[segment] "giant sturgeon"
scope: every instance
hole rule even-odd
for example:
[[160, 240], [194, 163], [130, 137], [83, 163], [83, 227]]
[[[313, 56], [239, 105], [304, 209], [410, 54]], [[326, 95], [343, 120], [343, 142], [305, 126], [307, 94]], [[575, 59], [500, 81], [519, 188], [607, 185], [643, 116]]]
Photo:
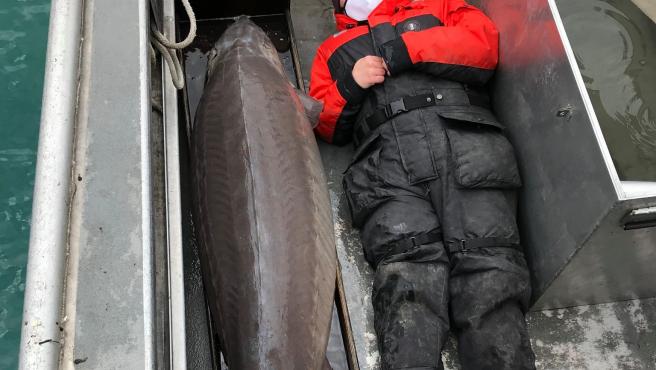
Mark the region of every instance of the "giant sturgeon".
[[316, 141], [299, 96], [289, 83], [275, 49], [265, 33], [247, 18], [242, 18], [229, 27], [215, 45], [215, 54], [210, 64], [206, 86], [197, 112], [192, 139], [192, 156], [194, 177], [195, 215], [202, 262], [211, 311], [219, 326], [219, 333], [227, 364], [231, 370], [252, 369], [321, 369], [324, 365], [335, 285], [336, 257], [329, 196]]

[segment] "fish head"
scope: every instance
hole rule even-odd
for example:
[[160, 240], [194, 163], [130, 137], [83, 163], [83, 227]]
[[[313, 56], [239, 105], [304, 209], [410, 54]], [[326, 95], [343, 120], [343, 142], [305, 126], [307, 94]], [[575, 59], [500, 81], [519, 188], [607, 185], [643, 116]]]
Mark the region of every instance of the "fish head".
[[210, 56], [209, 68], [210, 72], [218, 62], [224, 60], [234, 57], [243, 58], [253, 57], [266, 59], [271, 63], [282, 73], [284, 68], [281, 63], [275, 47], [266, 33], [258, 26], [246, 16], [241, 16], [226, 30], [215, 44]]

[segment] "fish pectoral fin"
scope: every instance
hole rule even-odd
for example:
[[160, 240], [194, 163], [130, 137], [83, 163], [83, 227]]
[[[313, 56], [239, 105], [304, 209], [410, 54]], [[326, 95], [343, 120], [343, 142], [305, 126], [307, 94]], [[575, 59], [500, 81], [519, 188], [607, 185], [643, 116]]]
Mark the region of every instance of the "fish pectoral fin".
[[298, 89], [295, 89], [299, 97], [304, 109], [309, 122], [310, 122], [312, 128], [314, 128], [318, 125], [319, 121], [319, 116], [323, 109], [323, 103], [320, 101], [311, 97], [304, 92]]

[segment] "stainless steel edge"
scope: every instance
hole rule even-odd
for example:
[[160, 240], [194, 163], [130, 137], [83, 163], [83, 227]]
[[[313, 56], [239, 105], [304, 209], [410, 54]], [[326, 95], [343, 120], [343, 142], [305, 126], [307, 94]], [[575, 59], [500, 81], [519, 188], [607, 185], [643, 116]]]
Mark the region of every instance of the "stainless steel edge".
[[652, 0], [632, 0], [633, 3], [645, 13], [648, 17], [652, 19], [652, 21], [656, 22], [656, 3]]
[[[169, 291], [170, 365], [173, 370], [186, 369], [187, 365], [186, 354], [185, 303], [182, 221], [180, 159], [177, 91], [171, 78], [171, 72], [167, 64], [163, 63], [163, 118], [165, 142], [166, 222], [168, 251]], [[175, 27], [175, 8], [173, 0], [164, 0], [163, 6], [164, 32], [170, 40], [174, 40], [176, 34]]]
[[149, 7], [149, 0], [139, 0], [138, 6], [139, 16], [139, 65], [139, 90], [141, 130], [141, 184], [142, 192], [141, 196], [142, 208], [143, 292], [144, 369], [156, 369], [155, 322], [155, 300], [154, 296], [155, 286], [153, 253], [153, 239], [152, 232], [153, 228], [152, 211], [152, 186], [150, 124], [151, 107], [150, 82], [150, 59], [149, 54], [150, 50]]
[[621, 181], [624, 195], [623, 200], [630, 200], [634, 199], [652, 197], [656, 197], [656, 182], [638, 181]]
[[547, 0], [553, 15], [555, 24], [559, 34], [568, 60], [573, 72], [575, 81], [577, 85], [596, 138], [599, 144], [602, 156], [607, 168], [617, 195], [620, 199], [625, 197], [624, 191], [603, 134], [602, 130], [586, 87], [572, 47], [568, 37], [561, 17], [556, 4], [554, 0]]
[[67, 243], [72, 158], [78, 81], [78, 68], [80, 48], [82, 17], [82, 0], [53, 0], [51, 8], [44, 88], [33, 203], [31, 226], [19, 361], [19, 369], [55, 369], [58, 365], [60, 350], [60, 335], [59, 322], [61, 314]]

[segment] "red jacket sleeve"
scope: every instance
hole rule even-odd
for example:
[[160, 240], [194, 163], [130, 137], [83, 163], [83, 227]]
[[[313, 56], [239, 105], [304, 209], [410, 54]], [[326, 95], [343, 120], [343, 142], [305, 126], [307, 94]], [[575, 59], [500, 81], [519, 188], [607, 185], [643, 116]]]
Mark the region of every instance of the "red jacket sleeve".
[[413, 66], [429, 73], [466, 83], [483, 84], [491, 77], [498, 62], [498, 32], [494, 24], [483, 12], [461, 0], [445, 0], [446, 6], [438, 7], [439, 2], [434, 2], [429, 11], [443, 21], [443, 26], [434, 27], [416, 32], [405, 32], [398, 38], [380, 46], [380, 51], [392, 73], [398, 73]]
[[312, 66], [310, 82], [310, 96], [323, 102], [324, 106], [319, 118], [319, 122], [314, 132], [322, 139], [329, 143], [344, 145], [351, 140], [354, 122], [359, 111], [366, 91], [359, 86], [352, 77], [351, 71], [345, 71], [343, 76], [333, 76], [328, 65], [329, 56], [323, 45], [318, 51]]

